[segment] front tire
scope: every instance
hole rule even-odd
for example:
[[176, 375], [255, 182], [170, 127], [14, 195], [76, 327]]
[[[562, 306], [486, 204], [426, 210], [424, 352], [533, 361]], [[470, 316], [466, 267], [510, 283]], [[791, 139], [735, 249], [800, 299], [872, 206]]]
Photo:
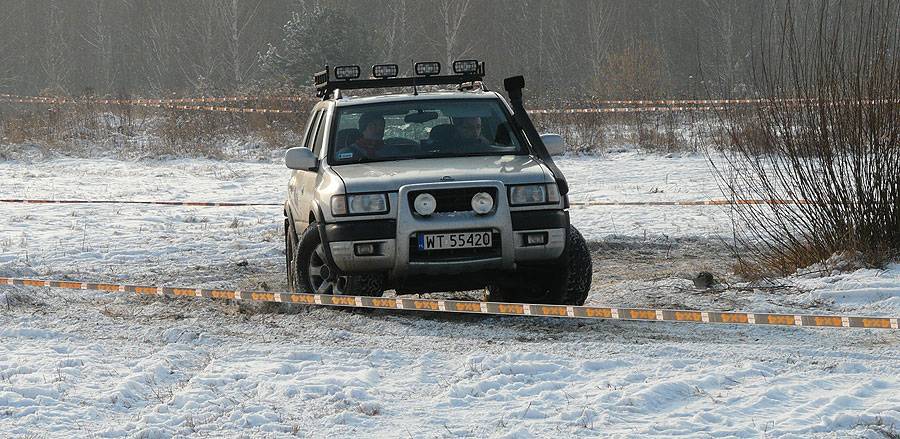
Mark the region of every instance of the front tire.
[[295, 249], [297, 245], [297, 237], [290, 218], [285, 218], [284, 223], [285, 249], [285, 263], [286, 279], [289, 291], [295, 291], [295, 272], [293, 268], [293, 261], [295, 254]]
[[519, 268], [517, 272], [518, 281], [513, 284], [497, 285], [488, 286], [485, 300], [493, 302], [510, 302], [535, 303], [583, 306], [589, 292], [593, 273], [590, 251], [584, 238], [574, 226], [570, 225], [566, 235], [566, 247], [561, 256], [555, 261], [536, 266], [524, 266]]
[[381, 276], [372, 274], [339, 275], [339, 270], [328, 262], [316, 223], [311, 223], [304, 232], [296, 246], [292, 260], [291, 273], [294, 279], [292, 293], [309, 292], [320, 294], [372, 296], [377, 297], [383, 295], [383, 281]]

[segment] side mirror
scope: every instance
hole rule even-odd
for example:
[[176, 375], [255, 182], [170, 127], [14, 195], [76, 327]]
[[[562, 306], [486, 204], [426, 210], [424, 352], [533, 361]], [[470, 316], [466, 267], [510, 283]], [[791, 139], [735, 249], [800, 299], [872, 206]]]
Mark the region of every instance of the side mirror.
[[294, 147], [287, 150], [285, 154], [285, 163], [288, 168], [296, 170], [313, 170], [317, 168], [318, 163], [316, 158], [310, 149], [303, 147]]
[[556, 134], [542, 134], [540, 137], [550, 155], [561, 155], [565, 153], [566, 149], [566, 145], [564, 139], [560, 135]]

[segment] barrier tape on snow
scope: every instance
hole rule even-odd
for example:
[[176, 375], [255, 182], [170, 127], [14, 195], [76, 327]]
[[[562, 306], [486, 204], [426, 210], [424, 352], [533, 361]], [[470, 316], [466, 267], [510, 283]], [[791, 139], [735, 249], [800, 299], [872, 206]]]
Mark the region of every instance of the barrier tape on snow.
[[[105, 105], [126, 105], [155, 108], [183, 110], [243, 113], [273, 113], [292, 114], [297, 112], [292, 110], [215, 106], [193, 105], [178, 105], [177, 103], [232, 102], [241, 102], [229, 100], [216, 101], [211, 98], [191, 99], [144, 99], [126, 100], [104, 99], [78, 100], [63, 98], [24, 97], [0, 97], [0, 102], [6, 103], [63, 105], [68, 104], [81, 104], [85, 103]], [[586, 113], [637, 113], [660, 112], [707, 111], [714, 111], [727, 109], [723, 106], [682, 106], [668, 107], [634, 107], [600, 108], [560, 109], [541, 109], [527, 110], [531, 114], [563, 114]]]
[[294, 96], [241, 96], [219, 97], [181, 98], [157, 99], [146, 99], [142, 98], [132, 99], [75, 98], [39, 96], [26, 96], [6, 94], [0, 94], [0, 99], [14, 100], [18, 103], [76, 104], [126, 105], [135, 105], [149, 104], [153, 105], [162, 104], [220, 103], [236, 103], [254, 101], [281, 101], [290, 102], [319, 101], [308, 97]]
[[[748, 98], [744, 99], [673, 99], [651, 100], [616, 100], [582, 101], [575, 104], [578, 105], [634, 105], [638, 106], [651, 105], [663, 105], [667, 106], [688, 105], [723, 105], [746, 104], [760, 104], [783, 103], [797, 104], [802, 103], [814, 103], [823, 101], [817, 98]], [[889, 100], [874, 100], [844, 99], [836, 102], [876, 103], [876, 102], [883, 103], [889, 102]], [[826, 102], [835, 102], [834, 100], [826, 100]]]
[[[725, 110], [726, 106], [759, 104], [768, 105], [776, 103], [798, 104], [823, 102], [830, 105], [840, 105], [850, 103], [887, 103], [891, 100], [822, 100], [815, 98], [754, 98], [752, 99], [661, 99], [639, 100], [609, 100], [591, 101], [590, 105], [602, 106], [615, 105], [625, 105], [631, 107], [558, 109], [540, 109], [528, 110], [533, 114], [604, 113], [681, 112], [679, 111], [710, 111]], [[0, 102], [16, 103], [73, 104], [128, 105], [189, 110], [221, 111], [249, 113], [294, 113], [294, 111], [262, 108], [243, 108], [195, 105], [175, 105], [178, 104], [235, 103], [262, 101], [304, 102], [314, 100], [303, 96], [243, 96], [149, 99], [116, 99], [76, 98], [41, 96], [26, 96], [6, 94], [0, 94]]]
[[[292, 114], [297, 111], [279, 109], [194, 105], [180, 105], [173, 102], [209, 102], [205, 100], [176, 99], [166, 100], [141, 99], [133, 100], [76, 100], [64, 98], [16, 97], [10, 98], [0, 97], [0, 102], [5, 103], [62, 105], [84, 103], [107, 105], [127, 105], [154, 108], [196, 111], [230, 112], [235, 113], [269, 113]], [[694, 107], [680, 106], [678, 107], [632, 107], [608, 108], [558, 109], [543, 109], [527, 110], [531, 114], [559, 114], [582, 113], [635, 113], [658, 112], [705, 111], [723, 110], [727, 107]]]
[[114, 204], [137, 205], [154, 205], [177, 206], [210, 207], [236, 207], [259, 206], [283, 206], [283, 203], [248, 203], [226, 202], [179, 201], [141, 201], [119, 200], [61, 200], [39, 199], [0, 199], [0, 203], [42, 204]]
[[593, 105], [664, 105], [668, 106], [675, 105], [717, 105], [740, 104], [750, 104], [774, 102], [806, 102], [812, 99], [790, 98], [760, 99], [756, 99], [668, 99], [646, 100], [610, 100], [590, 101], [589, 103]]
[[526, 110], [531, 114], [566, 114], [589, 113], [639, 113], [662, 112], [706, 111], [719, 111], [724, 110], [728, 107], [722, 106], [676, 106], [674, 107], [624, 107], [602, 108], [587, 108], [565, 109], [542, 109]]
[[571, 206], [587, 207], [588, 206], [714, 206], [737, 205], [782, 205], [805, 204], [812, 204], [812, 202], [804, 200], [764, 200], [750, 199], [748, 200], [719, 200], [677, 201], [658, 201], [636, 202], [604, 201], [574, 201], [570, 202]]
[[[76, 98], [45, 96], [27, 96], [8, 94], [0, 94], [0, 98], [7, 98], [29, 100], [51, 103], [86, 103], [109, 104], [161, 104], [242, 102], [263, 100], [297, 102], [319, 100], [304, 96], [275, 95], [271, 96], [235, 96], [213, 97], [173, 98], [152, 99], [147, 98], [110, 99], [102, 98]], [[818, 98], [743, 98], [741, 99], [666, 99], [610, 100], [581, 101], [577, 104], [604, 105], [658, 106], [703, 105], [731, 105], [735, 104], [786, 103], [819, 102]]]
[[[630, 107], [604, 107], [552, 109], [543, 109], [527, 110], [531, 114], [568, 114], [591, 113], [642, 113], [651, 112], [724, 111], [738, 104], [752, 104], [764, 107], [770, 107], [775, 103], [785, 103], [791, 106], [799, 106], [806, 103], [817, 106], [835, 107], [850, 104], [864, 104], [869, 105], [890, 103], [899, 104], [900, 100], [859, 100], [827, 101], [821, 102], [814, 99], [783, 99], [765, 100], [756, 99], [752, 100], [738, 100], [718, 101], [714, 100], [700, 101], [685, 101], [683, 102], [709, 103], [718, 102], [725, 105], [705, 106], [670, 106]], [[636, 102], [678, 102], [676, 101], [632, 101]]]
[[226, 112], [233, 113], [263, 113], [286, 114], [293, 114], [298, 112], [292, 110], [278, 109], [256, 108], [229, 107], [219, 106], [180, 105], [165, 104], [133, 104], [133, 105], [145, 107], [169, 109], [181, 110], [198, 111]]
[[[29, 199], [0, 199], [0, 203], [39, 204], [109, 204], [142, 205], [188, 206], [203, 207], [235, 207], [258, 206], [283, 206], [283, 203], [248, 203], [226, 202], [180, 201], [153, 201], [111, 200], [73, 200]], [[803, 200], [728, 200], [671, 201], [649, 201], [645, 202], [611, 201], [571, 201], [569, 206], [578, 207], [603, 206], [713, 206], [736, 205], [770, 205], [811, 204], [811, 202]]]
[[[890, 102], [886, 100], [864, 100], [822, 101], [814, 98], [801, 99], [797, 98], [776, 98], [774, 99], [705, 99], [683, 100], [617, 100], [597, 101], [592, 105], [636, 105], [629, 107], [603, 107], [552, 109], [537, 109], [527, 110], [531, 114], [575, 114], [598, 113], [649, 113], [699, 111], [722, 111], [736, 105], [770, 105], [774, 103], [784, 103], [795, 105], [810, 103], [833, 106], [851, 103], [863, 103], [872, 104]], [[59, 97], [25, 96], [0, 94], [0, 102], [12, 103], [51, 104], [55, 105], [76, 104], [125, 105], [167, 109], [240, 113], [260, 113], [293, 114], [298, 111], [283, 109], [234, 107], [199, 105], [177, 105], [193, 103], [217, 103], [259, 101], [278, 101], [301, 102], [304, 98], [296, 96], [252, 97], [217, 97], [154, 99], [103, 99], [85, 98], [79, 99]]]
[[315, 306], [419, 311], [445, 313], [515, 316], [535, 316], [580, 319], [677, 322], [747, 325], [844, 328], [898, 329], [898, 318], [830, 315], [822, 315], [658, 309], [527, 304], [408, 298], [382, 298], [345, 295], [299, 294], [279, 292], [189, 288], [67, 281], [21, 278], [0, 278], [0, 285], [25, 287], [88, 290], [168, 297], [188, 297], [245, 301], [287, 303]]
[[[162, 103], [140, 102], [133, 102], [123, 104], [128, 105], [143, 107], [167, 109], [202, 111], [225, 112], [233, 113], [294, 114], [298, 112], [285, 109], [256, 108], [216, 106], [186, 105], [179, 105], [167, 103]], [[56, 105], [63, 104], [69, 104], [82, 103], [79, 101], [60, 99], [61, 100], [43, 99], [9, 98], [4, 98], [0, 97], [0, 102], [11, 103], [33, 103], [52, 104]], [[112, 101], [99, 100], [91, 103], [112, 104], [119, 104]]]

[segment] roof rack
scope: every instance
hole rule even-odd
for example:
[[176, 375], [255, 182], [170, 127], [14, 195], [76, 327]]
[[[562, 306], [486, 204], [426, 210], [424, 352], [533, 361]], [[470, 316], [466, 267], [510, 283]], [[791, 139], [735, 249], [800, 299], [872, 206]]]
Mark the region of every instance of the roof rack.
[[331, 69], [326, 65], [324, 70], [314, 74], [314, 82], [316, 90], [316, 96], [326, 100], [332, 97], [339, 98], [341, 90], [349, 90], [383, 88], [413, 87], [415, 94], [417, 86], [436, 85], [457, 85], [459, 90], [472, 90], [476, 82], [482, 82], [485, 75], [484, 63], [472, 60], [454, 61], [454, 75], [439, 75], [440, 69], [440, 63], [434, 62], [421, 62], [415, 64], [416, 75], [407, 77], [396, 77], [397, 69], [396, 64], [384, 64], [372, 66], [373, 78], [369, 79], [358, 79], [360, 70], [358, 66], [339, 66], [334, 68], [335, 79], [331, 77]]

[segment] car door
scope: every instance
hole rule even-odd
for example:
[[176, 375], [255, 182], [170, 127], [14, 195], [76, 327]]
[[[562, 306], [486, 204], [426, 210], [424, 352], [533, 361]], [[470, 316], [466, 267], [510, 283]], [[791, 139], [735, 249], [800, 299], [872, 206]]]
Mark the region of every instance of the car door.
[[[316, 207], [313, 205], [315, 198], [315, 191], [317, 186], [319, 175], [319, 171], [300, 171], [300, 192], [299, 196], [301, 212], [313, 212]], [[328, 136], [330, 118], [329, 116], [330, 112], [327, 108], [323, 108], [320, 112], [320, 117], [316, 123], [316, 127], [309, 143], [307, 147], [311, 149], [316, 157], [321, 161], [323, 157], [322, 153]]]
[[[310, 174], [315, 175], [315, 171], [293, 170], [289, 185], [289, 202], [296, 232], [300, 235], [308, 225], [309, 201], [312, 188], [307, 188], [305, 184], [308, 179]], [[306, 128], [303, 142], [300, 146], [311, 148], [314, 142], [320, 122], [325, 111], [319, 107], [313, 111]]]

